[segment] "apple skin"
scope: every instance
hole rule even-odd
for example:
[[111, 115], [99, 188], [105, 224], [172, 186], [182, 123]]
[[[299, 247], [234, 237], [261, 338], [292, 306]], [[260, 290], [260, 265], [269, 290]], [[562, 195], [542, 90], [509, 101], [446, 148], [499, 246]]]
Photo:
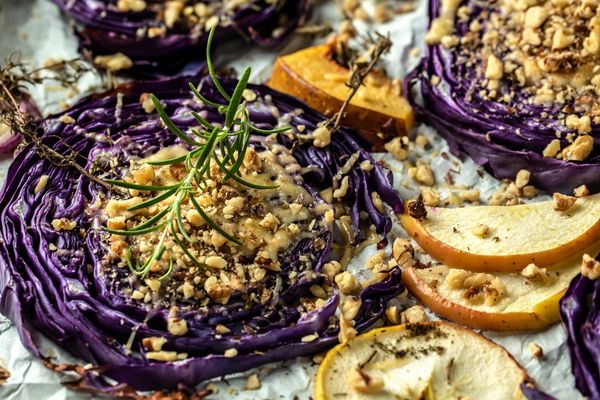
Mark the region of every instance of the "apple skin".
[[531, 312], [489, 313], [475, 310], [453, 302], [445, 298], [431, 287], [417, 275], [414, 267], [404, 268], [402, 279], [409, 292], [423, 304], [437, 314], [452, 321], [477, 329], [497, 331], [532, 331], [544, 329], [560, 320], [558, 302], [565, 292], [566, 288], [535, 306]]
[[[511, 254], [478, 254], [454, 247], [434, 237], [418, 219], [411, 217], [406, 211], [400, 218], [400, 222], [409, 235], [433, 258], [446, 266], [478, 272], [519, 272], [529, 264], [533, 263], [540, 267], [550, 266], [570, 257], [589, 247], [600, 240], [600, 218], [596, 220], [580, 235], [570, 238], [567, 231], [563, 234], [566, 242], [553, 248], [529, 253]], [[593, 207], [595, 212], [600, 209], [600, 199], [597, 195], [587, 197], [585, 204]], [[527, 241], [535, 240], [535, 234], [529, 232], [513, 232], [515, 239], [519, 239], [519, 235], [523, 236], [522, 243], [527, 244]], [[476, 222], [468, 219], [470, 209], [475, 207], [463, 207], [465, 224]], [[529, 205], [520, 205], [518, 206], [505, 206], [507, 213], [513, 212], [507, 208], [527, 207]], [[552, 202], [542, 202], [547, 205], [550, 213], [558, 213], [552, 210]], [[488, 207], [490, 211], [497, 210], [499, 206], [476, 206], [480, 208]], [[544, 229], [544, 224], [541, 220], [539, 229]], [[580, 210], [582, 214], [588, 210]], [[443, 212], [445, 209], [438, 208]]]

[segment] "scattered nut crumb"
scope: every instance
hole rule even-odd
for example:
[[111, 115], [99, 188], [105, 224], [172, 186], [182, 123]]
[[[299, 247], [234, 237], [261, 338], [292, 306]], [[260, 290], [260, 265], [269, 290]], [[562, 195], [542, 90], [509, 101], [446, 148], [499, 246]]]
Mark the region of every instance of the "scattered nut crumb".
[[582, 259], [581, 270], [581, 274], [585, 277], [591, 280], [597, 280], [600, 276], [600, 262], [599, 262], [593, 258], [588, 254], [584, 254]]
[[543, 354], [543, 349], [537, 344], [533, 342], [531, 342], [528, 344], [528, 348], [531, 353], [533, 356], [534, 357], [538, 359], [542, 359], [544, 355]]
[[574, 196], [579, 198], [581, 197], [585, 197], [589, 195], [589, 191], [586, 185], [582, 185], [574, 189]]
[[577, 199], [576, 197], [569, 196], [558, 193], [554, 193], [553, 195], [554, 205], [554, 210], [563, 212], [569, 210], [575, 203]]
[[479, 237], [484, 238], [489, 234], [490, 230], [489, 226], [484, 224], [478, 223], [474, 225], [473, 225], [471, 229], [471, 232], [475, 235]]
[[257, 374], [251, 374], [247, 379], [246, 384], [245, 382], [244, 389], [247, 390], [256, 390], [260, 389], [261, 385], [261, 383]]

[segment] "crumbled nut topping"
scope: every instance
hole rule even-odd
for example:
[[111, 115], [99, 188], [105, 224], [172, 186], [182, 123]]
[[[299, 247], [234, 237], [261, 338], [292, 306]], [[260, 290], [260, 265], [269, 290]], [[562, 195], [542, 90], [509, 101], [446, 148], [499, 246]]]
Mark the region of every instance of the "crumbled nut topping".
[[531, 342], [528, 344], [528, 348], [532, 355], [534, 357], [538, 359], [542, 359], [544, 355], [543, 354], [543, 349], [537, 344], [533, 342]]
[[491, 274], [483, 273], [472, 273], [467, 271], [455, 269], [450, 269], [444, 283], [450, 288], [455, 290], [464, 289], [462, 297], [474, 304], [480, 303], [484, 301], [486, 305], [493, 306], [503, 298], [506, 293], [506, 287], [499, 278]]
[[441, 8], [441, 15], [432, 22], [426, 41], [430, 44], [439, 44], [452, 49], [456, 65], [460, 65], [464, 80], [475, 82], [466, 96], [468, 101], [479, 99], [496, 101], [510, 113], [532, 115], [531, 104], [539, 114], [539, 106], [543, 106], [546, 111], [533, 120], [543, 129], [556, 130], [557, 138], [548, 140], [544, 148], [538, 150], [546, 157], [553, 157], [573, 161], [582, 161], [589, 158], [593, 150], [593, 140], [589, 135], [593, 125], [600, 124], [600, 29], [600, 7], [596, 1], [517, 0], [497, 0], [482, 8], [478, 1], [467, 2], [447, 1]]
[[96, 66], [106, 69], [112, 72], [115, 72], [126, 69], [130, 69], [133, 65], [132, 61], [129, 57], [122, 53], [115, 53], [117, 54], [108, 55], [96, 56], [93, 61]]
[[253, 374], [249, 375], [245, 384], [244, 387], [245, 390], [256, 390], [260, 389], [261, 385], [261, 383], [257, 374]]
[[521, 271], [521, 275], [528, 279], [530, 281], [538, 281], [545, 282], [550, 279], [550, 275], [547, 269], [538, 267], [535, 263], [530, 263]]
[[415, 305], [402, 312], [400, 316], [400, 323], [419, 323], [428, 321], [428, 318], [422, 306], [418, 305]]
[[554, 193], [553, 195], [554, 205], [554, 210], [562, 212], [567, 211], [574, 205], [577, 199], [576, 197], [569, 196], [558, 193]]
[[476, 224], [471, 227], [471, 232], [475, 235], [479, 237], [483, 238], [487, 237], [490, 231], [490, 227], [487, 225], [479, 223]]
[[[264, 287], [272, 271], [281, 271], [280, 258], [302, 240], [315, 237], [332, 223], [333, 213], [329, 207], [315, 204], [311, 195], [285, 169], [292, 167], [294, 161], [286, 150], [278, 148], [276, 153], [268, 150], [258, 152], [249, 147], [240, 170], [246, 180], [278, 184], [277, 190], [258, 190], [245, 187], [231, 180], [223, 184], [218, 175], [223, 173], [215, 166], [211, 178], [195, 197], [203, 210], [225, 230], [234, 233], [243, 243], [242, 247], [230, 241], [210, 226], [189, 201], [182, 205], [181, 212], [185, 228], [194, 241], [185, 248], [203, 265], [195, 265], [172, 237], [165, 242], [170, 254], [152, 264], [149, 276], [142, 282], [123, 283], [123, 290], [133, 300], [146, 303], [159, 303], [165, 306], [173, 304], [201, 307], [213, 302], [217, 304], [227, 304], [232, 296], [241, 295], [245, 301], [266, 303], [272, 294]], [[161, 211], [163, 204], [168, 205], [174, 199], [168, 198], [162, 202], [144, 209], [132, 211], [128, 209], [150, 198], [151, 194], [135, 190], [130, 198], [113, 197], [102, 203], [107, 228], [118, 230], [125, 230], [144, 222]], [[161, 234], [159, 230], [142, 235], [130, 236], [108, 235], [106, 239], [110, 252], [104, 259], [106, 270], [116, 277], [123, 275], [114, 269], [115, 261], [120, 268], [127, 268], [127, 252], [131, 252], [131, 259], [145, 259], [151, 255]], [[131, 162], [125, 173], [125, 180], [145, 185], [170, 185], [180, 180], [185, 167], [179, 165], [153, 166], [140, 160]], [[177, 147], [162, 150], [152, 157], [172, 158], [185, 149]], [[171, 334], [186, 334], [185, 322], [172, 321], [170, 325]], [[175, 269], [170, 278], [162, 282], [158, 279], [169, 269], [169, 257], [173, 257]], [[57, 220], [54, 224], [57, 229], [74, 228], [74, 222]], [[300, 260], [302, 266], [310, 270], [313, 255], [309, 254]], [[331, 271], [331, 279], [342, 270]], [[324, 271], [332, 269], [333, 261]], [[324, 214], [330, 215], [328, 223]], [[290, 284], [295, 277], [289, 276]]]
[[586, 185], [582, 185], [574, 189], [574, 196], [578, 198], [588, 196], [590, 192], [589, 191]]
[[600, 276], [600, 262], [593, 258], [588, 254], [584, 254], [582, 259], [581, 270], [581, 274], [589, 279], [593, 280], [597, 280]]
[[41, 175], [34, 189], [34, 193], [37, 194], [44, 190], [46, 187], [48, 180], [49, 176], [47, 175]]
[[55, 219], [51, 221], [51, 224], [53, 228], [57, 231], [69, 231], [75, 228], [76, 226], [76, 222], [72, 221], [67, 218], [58, 218], [60, 219]]
[[408, 173], [411, 178], [420, 183], [428, 186], [432, 186], [435, 184], [435, 180], [433, 172], [430, 166], [427, 162], [418, 159], [416, 167], [412, 167], [408, 169]]

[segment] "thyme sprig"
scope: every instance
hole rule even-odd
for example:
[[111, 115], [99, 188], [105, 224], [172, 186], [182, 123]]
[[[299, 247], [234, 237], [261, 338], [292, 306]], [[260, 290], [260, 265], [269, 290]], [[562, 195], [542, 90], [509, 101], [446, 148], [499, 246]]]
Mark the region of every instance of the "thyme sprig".
[[92, 67], [80, 58], [59, 61], [42, 67], [32, 68], [22, 61], [20, 53], [13, 53], [6, 60], [4, 64], [0, 69], [0, 122], [6, 124], [14, 133], [22, 135], [24, 144], [33, 144], [33, 149], [39, 156], [57, 166], [73, 168], [81, 174], [97, 184], [110, 188], [107, 184], [90, 173], [77, 161], [78, 157], [81, 161], [88, 161], [76, 151], [60, 137], [55, 138], [68, 150], [64, 154], [45, 144], [38, 134], [39, 130], [39, 124], [32, 115], [28, 114], [22, 110], [20, 102], [31, 87], [49, 82], [58, 83], [65, 87], [69, 87], [75, 84], [86, 74], [93, 71]]
[[388, 35], [383, 35], [376, 31], [374, 35], [368, 33], [359, 37], [362, 47], [366, 49], [365, 54], [352, 54], [349, 56], [348, 65], [352, 72], [350, 77], [346, 85], [350, 90], [338, 112], [334, 114], [327, 124], [332, 133], [338, 130], [341, 126], [347, 109], [357, 92], [364, 83], [367, 77], [377, 66], [383, 56], [389, 52], [392, 46], [392, 42]]
[[[162, 231], [153, 252], [145, 261], [138, 257], [133, 261], [131, 247], [127, 250], [126, 261], [132, 273], [145, 278], [151, 270], [154, 263], [162, 259], [167, 250], [166, 241], [170, 237], [194, 264], [201, 266], [200, 261], [191, 253], [189, 246], [196, 242], [185, 226], [182, 216], [182, 205], [189, 201], [198, 213], [210, 227], [232, 242], [241, 245], [240, 241], [230, 233], [226, 231], [206, 213], [195, 198], [203, 188], [207, 187], [207, 179], [212, 179], [211, 167], [214, 163], [223, 174], [222, 183], [232, 180], [246, 187], [256, 189], [274, 189], [278, 186], [256, 184], [243, 179], [240, 171], [252, 134], [256, 133], [269, 135], [287, 131], [290, 127], [267, 130], [260, 129], [252, 125], [246, 104], [243, 100], [243, 93], [247, 86], [251, 73], [251, 67], [246, 68], [232, 93], [228, 93], [218, 79], [211, 56], [211, 46], [215, 31], [214, 27], [210, 32], [206, 50], [206, 57], [209, 75], [213, 83], [227, 104], [219, 104], [204, 97], [197, 86], [189, 82], [189, 87], [196, 97], [206, 105], [216, 108], [224, 118], [223, 125], [211, 123], [196, 112], [190, 112], [199, 124], [199, 128], [190, 130], [190, 134], [186, 134], [170, 119], [161, 103], [156, 96], [151, 95], [151, 99], [159, 116], [170, 132], [192, 148], [186, 154], [166, 160], [154, 161], [145, 161], [148, 165], [159, 166], [181, 164], [185, 166], [186, 174], [178, 184], [165, 186], [157, 185], [142, 185], [119, 180], [106, 180], [109, 184], [123, 188], [159, 193], [150, 199], [128, 208], [128, 211], [136, 211], [150, 207], [174, 196], [174, 201], [148, 220], [132, 228], [125, 230], [106, 229], [109, 233], [127, 236], [138, 236], [154, 232]], [[165, 279], [173, 272], [174, 262], [173, 256], [169, 254], [168, 271], [159, 278]]]

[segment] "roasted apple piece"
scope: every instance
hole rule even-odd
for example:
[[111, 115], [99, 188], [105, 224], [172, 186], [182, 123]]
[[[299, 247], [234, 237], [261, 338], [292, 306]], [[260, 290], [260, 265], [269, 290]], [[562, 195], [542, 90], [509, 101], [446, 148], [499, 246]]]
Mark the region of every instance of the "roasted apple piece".
[[579, 198], [566, 208], [554, 201], [547, 201], [511, 206], [478, 206], [455, 208], [426, 207], [426, 218], [414, 218], [407, 213], [401, 217], [401, 223], [408, 232], [430, 256], [447, 266], [482, 272], [520, 271], [531, 263], [541, 267], [553, 265], [574, 255], [600, 240], [600, 194]]
[[476, 399], [480, 400], [497, 399], [525, 399], [521, 384], [530, 382], [526, 372], [505, 349], [473, 331], [449, 323], [439, 322], [400, 325], [373, 330], [346, 343], [338, 345], [327, 354], [318, 371], [315, 387], [316, 400], [375, 399]]
[[[337, 62], [335, 58], [335, 41], [309, 48], [277, 58], [268, 86], [296, 97], [327, 116], [331, 116], [338, 112], [348, 96], [350, 88], [346, 85], [351, 75], [349, 68]], [[402, 96], [401, 83], [389, 80], [383, 72], [374, 70], [367, 77], [363, 86], [359, 89], [347, 108], [343, 123], [360, 131], [362, 136], [380, 148], [384, 142], [398, 135], [405, 134], [414, 124], [413, 112], [409, 104]]]

